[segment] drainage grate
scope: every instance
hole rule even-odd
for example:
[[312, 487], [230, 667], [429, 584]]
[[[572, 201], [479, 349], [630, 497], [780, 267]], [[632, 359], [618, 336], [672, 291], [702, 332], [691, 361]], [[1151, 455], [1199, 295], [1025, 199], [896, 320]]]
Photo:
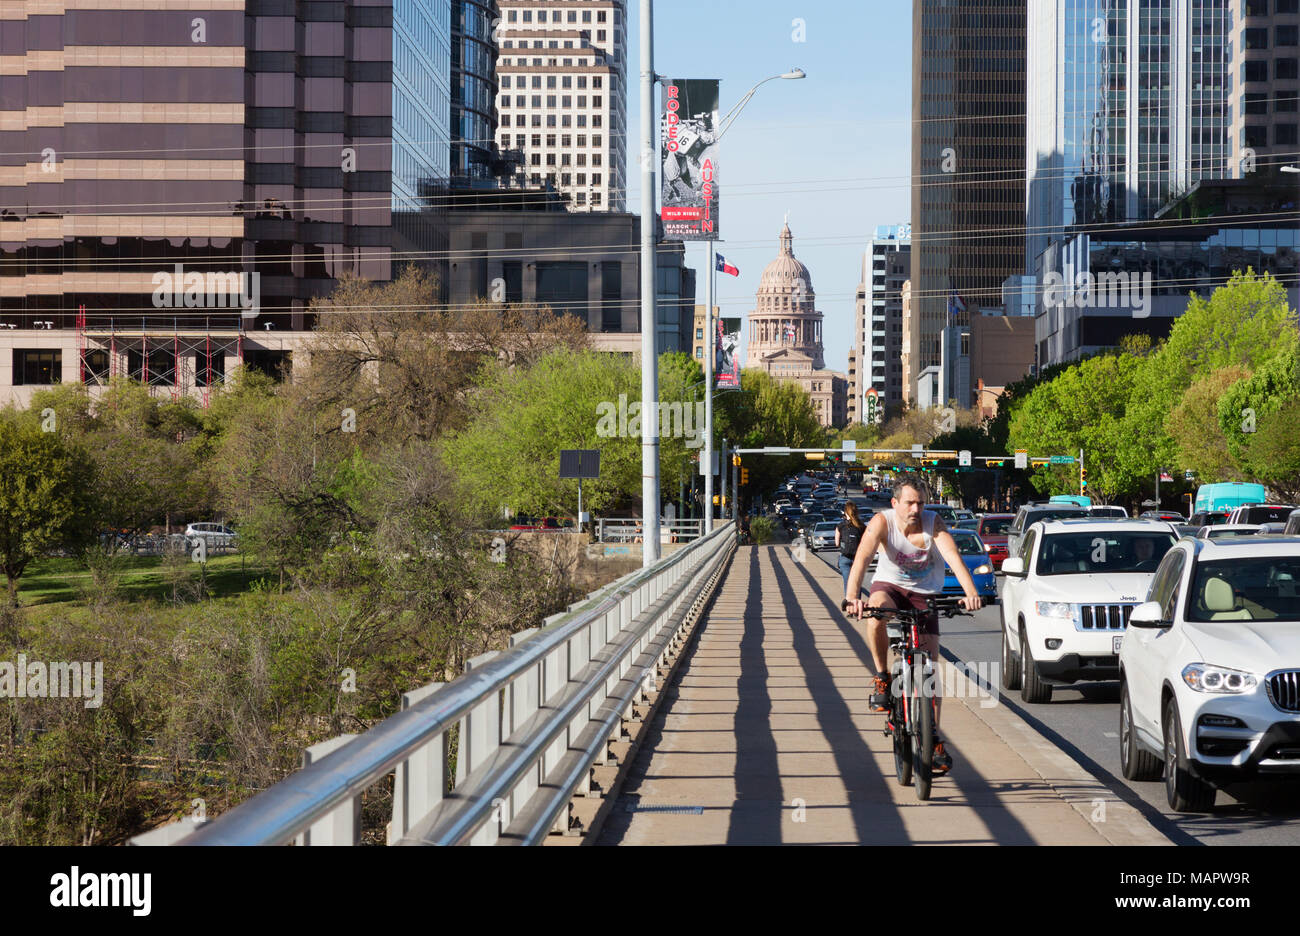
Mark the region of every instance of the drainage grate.
[[702, 815], [704, 807], [698, 806], [647, 805], [641, 805], [635, 802], [629, 801], [624, 804], [625, 811], [629, 813], [659, 813], [689, 815]]

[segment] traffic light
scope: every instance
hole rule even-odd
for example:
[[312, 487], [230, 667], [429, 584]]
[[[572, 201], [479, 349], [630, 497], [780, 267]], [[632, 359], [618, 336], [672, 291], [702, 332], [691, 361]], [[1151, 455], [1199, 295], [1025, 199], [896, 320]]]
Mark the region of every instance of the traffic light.
[[732, 464], [737, 467], [741, 466], [741, 457], [738, 455], [733, 455]]
[[1082, 494], [1086, 493], [1087, 486], [1086, 469], [1080, 467], [1080, 493]]
[[741, 468], [741, 485], [749, 485], [749, 473], [747, 468]]

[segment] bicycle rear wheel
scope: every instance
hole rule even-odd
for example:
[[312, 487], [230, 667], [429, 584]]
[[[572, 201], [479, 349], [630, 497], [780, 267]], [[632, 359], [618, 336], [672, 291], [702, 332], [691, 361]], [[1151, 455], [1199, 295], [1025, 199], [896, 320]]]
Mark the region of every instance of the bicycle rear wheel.
[[927, 690], [923, 679], [914, 679], [911, 703], [914, 783], [918, 799], [923, 801], [929, 799], [931, 788], [934, 747], [934, 701], [931, 693]]

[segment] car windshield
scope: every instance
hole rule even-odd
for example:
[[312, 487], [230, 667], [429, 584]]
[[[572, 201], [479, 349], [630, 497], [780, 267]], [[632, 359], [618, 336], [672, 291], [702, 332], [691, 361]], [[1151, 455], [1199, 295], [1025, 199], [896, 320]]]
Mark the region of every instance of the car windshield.
[[1186, 620], [1199, 622], [1218, 621], [1300, 620], [1300, 556], [1276, 556], [1254, 557], [1244, 557], [1198, 562], [1187, 605]]
[[986, 519], [982, 520], [982, 527], [981, 532], [985, 535], [1006, 535], [1012, 523], [1012, 518]]
[[1026, 524], [1041, 521], [1082, 517], [1086, 516], [1086, 511], [1079, 508], [1065, 508], [1057, 510], [1050, 510], [1036, 511], [1030, 514]]
[[978, 537], [974, 533], [957, 529], [950, 531], [962, 555], [984, 555], [985, 552]]
[[839, 524], [832, 522], [819, 522], [815, 528], [815, 532], [822, 533], [833, 533]]
[[1089, 509], [1090, 515], [1096, 517], [1104, 517], [1127, 518], [1127, 513], [1122, 507], [1095, 507]]
[[1135, 573], [1154, 572], [1163, 556], [1176, 543], [1172, 533], [1124, 531], [1078, 531], [1044, 536], [1037, 560], [1037, 575], [1045, 575], [1108, 573]]

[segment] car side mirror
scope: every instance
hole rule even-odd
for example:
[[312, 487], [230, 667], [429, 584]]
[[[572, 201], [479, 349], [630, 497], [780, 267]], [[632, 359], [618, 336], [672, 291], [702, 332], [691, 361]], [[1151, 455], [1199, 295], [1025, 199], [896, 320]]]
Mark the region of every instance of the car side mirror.
[[1026, 576], [1024, 557], [1008, 557], [1003, 561], [1001, 570], [1004, 575], [1016, 577], [1022, 577]]
[[1129, 626], [1147, 628], [1161, 628], [1170, 626], [1170, 622], [1163, 620], [1163, 608], [1159, 602], [1147, 601], [1135, 608], [1128, 622]]

